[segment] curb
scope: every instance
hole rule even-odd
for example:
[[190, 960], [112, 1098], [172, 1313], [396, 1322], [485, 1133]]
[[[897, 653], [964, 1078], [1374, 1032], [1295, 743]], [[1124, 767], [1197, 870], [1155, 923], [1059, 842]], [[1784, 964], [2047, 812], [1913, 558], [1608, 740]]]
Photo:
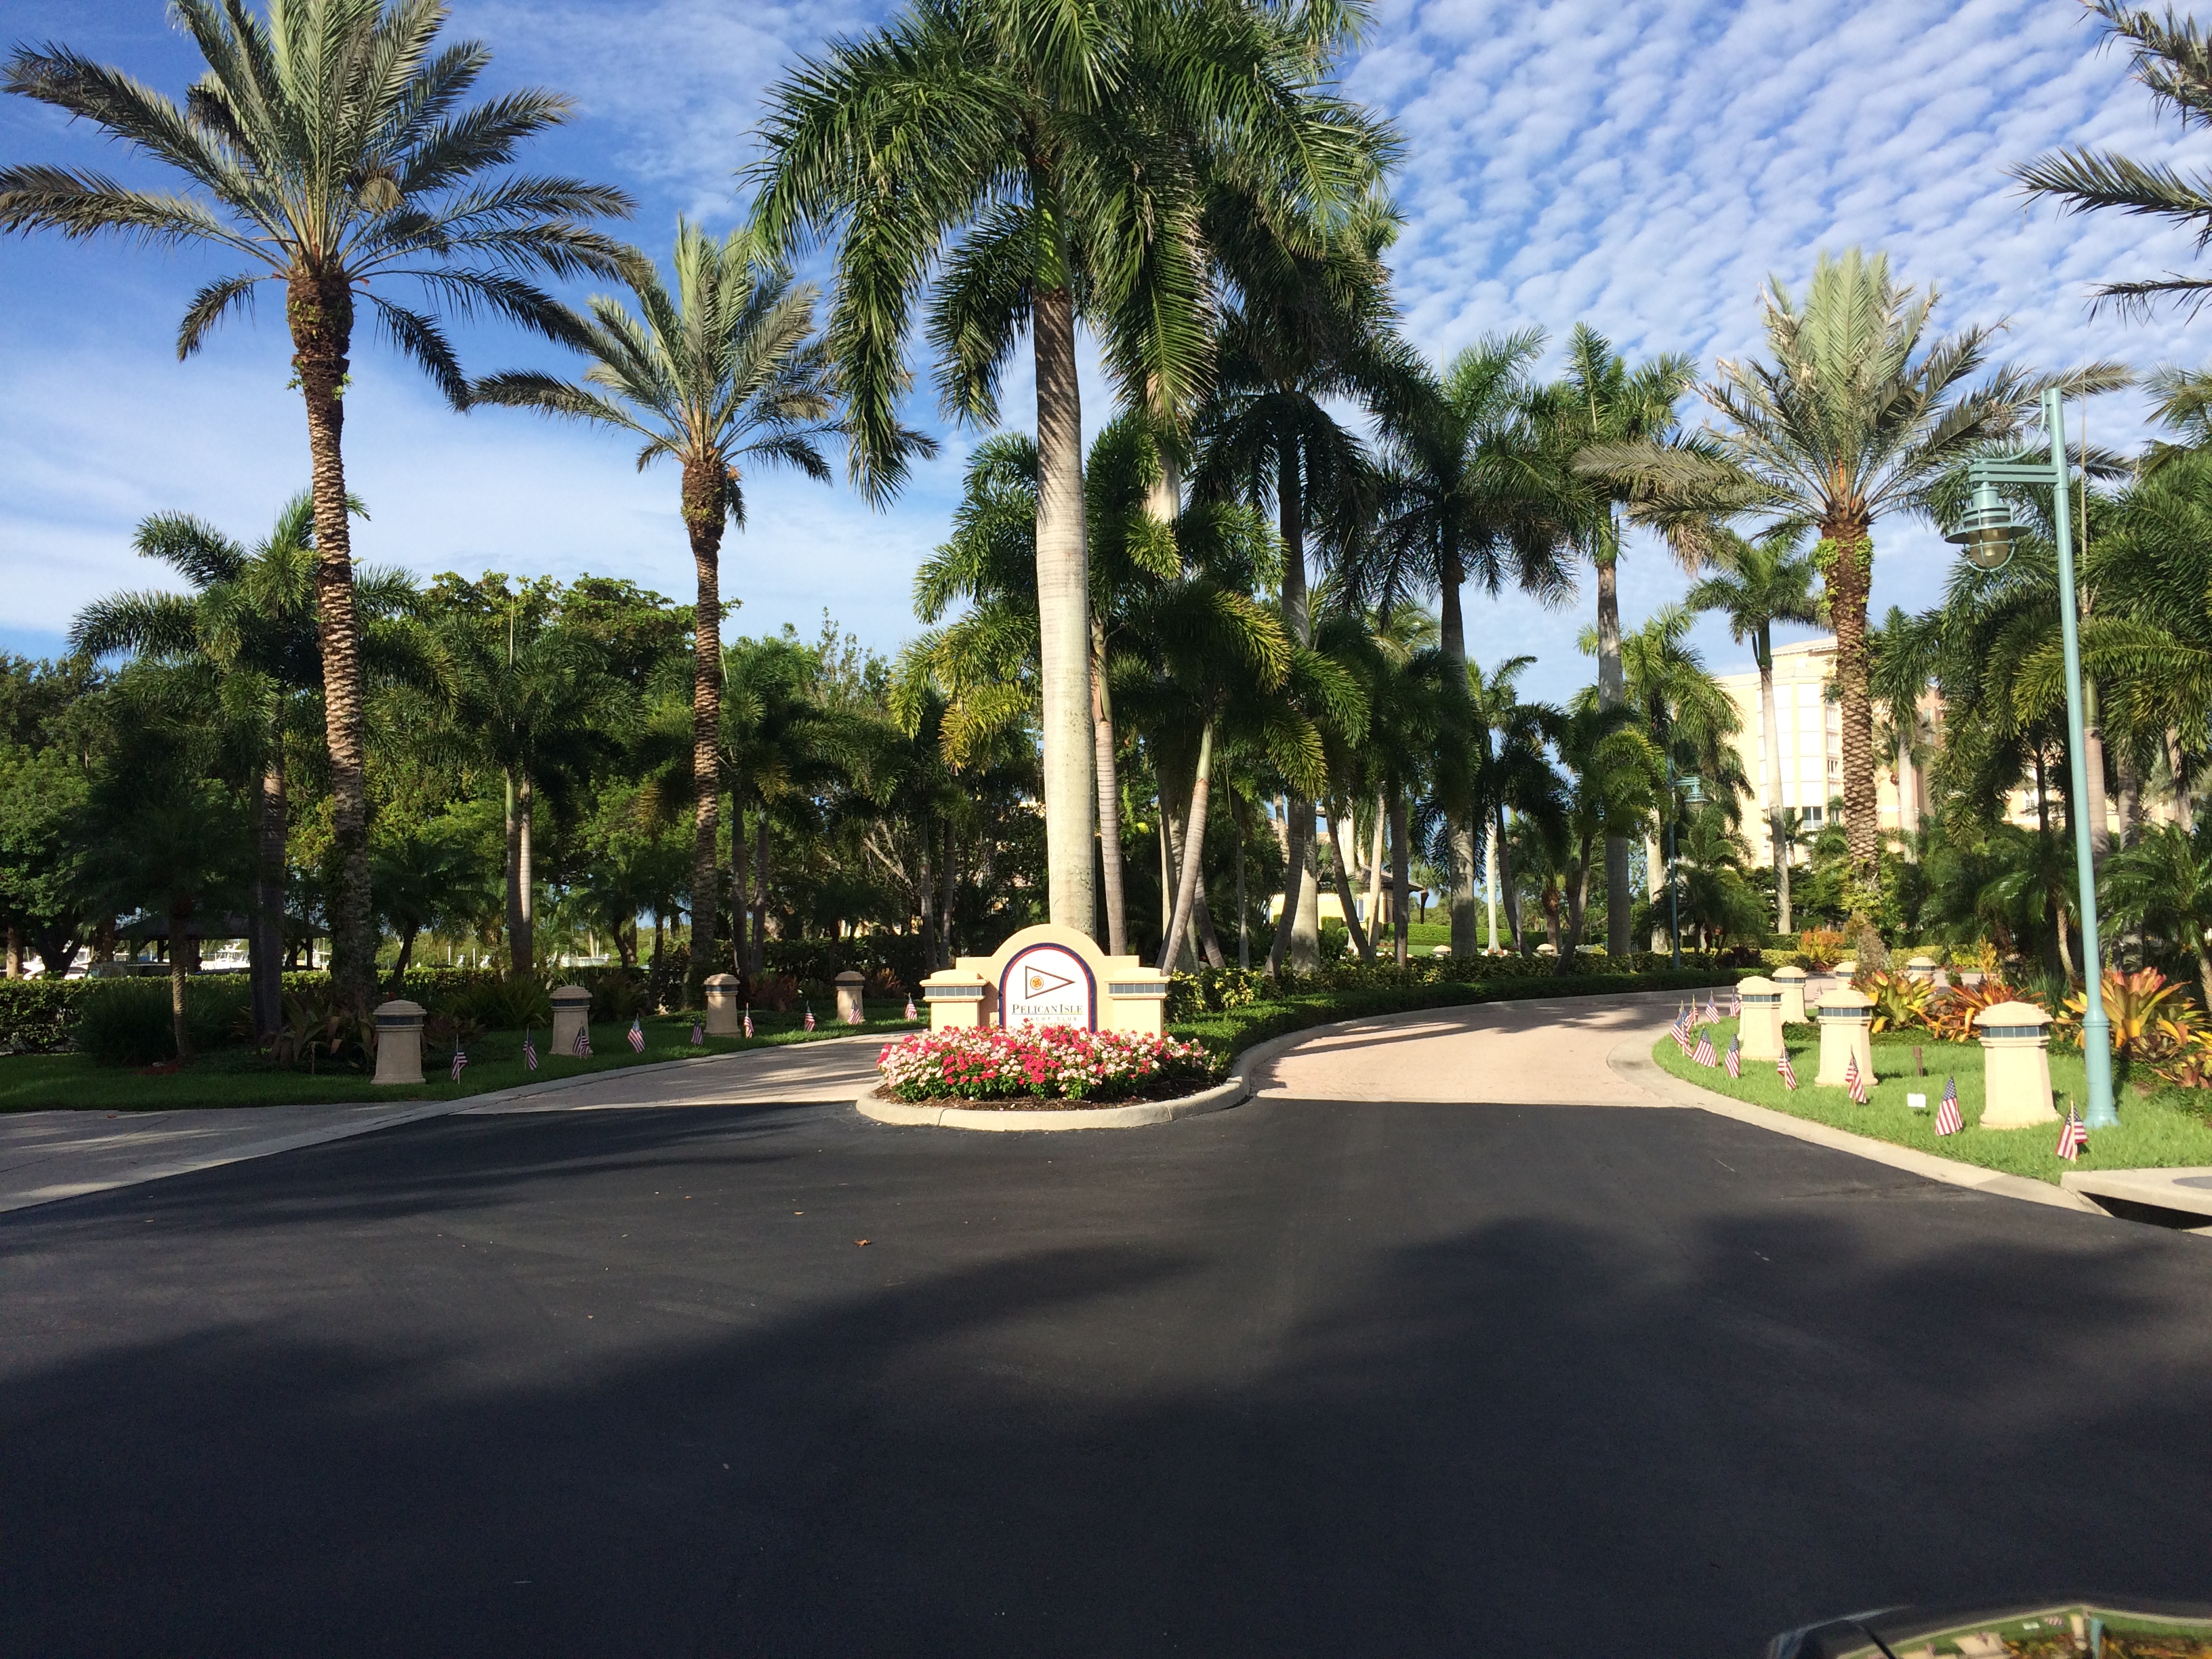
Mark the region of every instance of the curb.
[[538, 1083], [529, 1083], [436, 1103], [453, 1114], [465, 1114], [483, 1107], [523, 1100], [601, 1083], [614, 1076], [629, 1077], [732, 1060], [750, 1054], [767, 1053], [785, 1048], [820, 1048], [870, 1041], [880, 1042], [887, 1040], [878, 1034], [863, 1034], [848, 1036], [836, 1036], [728, 1053], [684, 1056], [678, 1059], [609, 1067]]
[[1654, 1097], [1660, 1106], [1699, 1109], [1747, 1124], [1895, 1168], [1940, 1182], [2037, 1204], [2109, 1218], [2109, 1212], [2084, 1196], [2061, 1187], [1947, 1158], [1737, 1100], [1683, 1081], [1662, 1068], [1647, 1052], [1656, 1038], [1648, 1036], [1624, 1038], [1607, 1056], [1609, 1069]]

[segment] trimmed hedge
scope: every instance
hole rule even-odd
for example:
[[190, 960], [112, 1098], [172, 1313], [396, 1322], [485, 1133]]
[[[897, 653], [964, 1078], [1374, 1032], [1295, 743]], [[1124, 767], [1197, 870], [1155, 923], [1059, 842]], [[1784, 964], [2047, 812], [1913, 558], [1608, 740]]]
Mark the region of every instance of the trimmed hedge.
[[[1290, 1002], [1316, 995], [1391, 996], [1438, 988], [1467, 991], [1512, 984], [1515, 995], [1541, 995], [1547, 986], [1579, 995], [1589, 988], [1636, 989], [1653, 986], [1711, 985], [1735, 977], [1736, 966], [1727, 954], [1683, 953], [1683, 969], [1676, 975], [1665, 954], [1636, 953], [1613, 962], [1601, 955], [1584, 957], [1576, 971], [1564, 975], [1554, 971], [1551, 959], [1521, 956], [1413, 957], [1401, 969], [1390, 961], [1334, 963], [1308, 975], [1285, 972], [1274, 981], [1259, 969], [1211, 969], [1172, 976], [1167, 1012], [1170, 1021], [1197, 1018], [1267, 1001]], [[1443, 1003], [1495, 1000], [1495, 995], [1444, 997]], [[1407, 1002], [1407, 1007], [1439, 1006], [1431, 999]]]
[[62, 1052], [72, 1046], [70, 1038], [85, 993], [98, 982], [93, 980], [0, 980], [0, 1054]]

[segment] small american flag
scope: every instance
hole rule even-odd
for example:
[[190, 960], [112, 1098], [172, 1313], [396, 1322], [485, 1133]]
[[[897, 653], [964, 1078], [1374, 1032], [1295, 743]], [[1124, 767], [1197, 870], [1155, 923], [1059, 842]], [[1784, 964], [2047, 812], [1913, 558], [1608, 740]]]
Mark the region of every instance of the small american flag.
[[1742, 1006], [1739, 990], [1732, 993], [1729, 1018], [1741, 1018]]
[[1725, 1068], [1729, 1077], [1740, 1079], [1741, 1071], [1741, 1054], [1740, 1036], [1732, 1037], [1730, 1046], [1724, 1059]]
[[803, 1024], [803, 1030], [810, 1033], [816, 1029], [816, 1020], [811, 1011], [811, 1003], [805, 1006]]
[[1789, 1056], [1786, 1052], [1777, 1059], [1778, 1075], [1786, 1090], [1793, 1091], [1798, 1088], [1799, 1085]]
[[1848, 1057], [1844, 1082], [1846, 1091], [1856, 1103], [1866, 1104], [1868, 1100], [1868, 1092], [1864, 1078], [1857, 1067], [1855, 1054]]
[[1716, 1064], [1716, 1057], [1709, 1033], [1701, 1033], [1692, 1056], [1694, 1063], [1709, 1067]]
[[743, 1023], [743, 1034], [745, 1038], [750, 1039], [755, 1036], [754, 1024], [750, 1016], [749, 1004], [744, 1009]]
[[910, 1022], [917, 1020], [919, 1017], [914, 1000], [909, 996], [906, 1002], [903, 1017], [905, 1020]]
[[576, 1058], [591, 1058], [592, 1051], [588, 1025], [580, 1025], [573, 1046], [573, 1053]]
[[453, 1080], [458, 1080], [469, 1062], [463, 1046], [457, 1041], [451, 1063], [450, 1076]]
[[1705, 1024], [1718, 1024], [1722, 1018], [1715, 999], [1710, 993], [1705, 1015]]
[[690, 1040], [692, 1046], [702, 1046], [704, 1038], [703, 1027], [696, 1019], [691, 1028]]
[[2081, 1152], [2087, 1146], [2088, 1141], [2085, 1125], [2078, 1113], [2069, 1103], [2069, 1109], [2061, 1129], [2056, 1152], [2057, 1157], [2070, 1163], [2078, 1161]]
[[1938, 1137], [1947, 1137], [1960, 1132], [1963, 1126], [1954, 1076], [1948, 1077], [1936, 1120], [1936, 1130]]
[[538, 1056], [531, 1031], [527, 1027], [521, 1051], [526, 1071], [533, 1072], [538, 1068]]
[[644, 1051], [646, 1042], [640, 1018], [634, 1017], [633, 1023], [627, 1035], [629, 1042], [634, 1052], [641, 1054]]

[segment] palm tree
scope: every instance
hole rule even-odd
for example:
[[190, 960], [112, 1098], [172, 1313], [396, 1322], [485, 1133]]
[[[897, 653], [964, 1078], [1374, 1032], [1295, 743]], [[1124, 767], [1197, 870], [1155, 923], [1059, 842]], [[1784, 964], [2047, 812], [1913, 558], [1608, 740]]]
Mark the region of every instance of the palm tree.
[[[1555, 469], [1558, 511], [1577, 551], [1590, 561], [1596, 575], [1598, 698], [1602, 707], [1619, 707], [1626, 699], [1618, 592], [1618, 564], [1622, 545], [1622, 508], [1634, 503], [1634, 485], [1576, 467], [1581, 457], [1611, 446], [1628, 444], [1703, 453], [1702, 439], [1682, 440], [1675, 408], [1695, 382], [1695, 364], [1684, 354], [1664, 354], [1633, 368], [1610, 341], [1584, 323], [1577, 325], [1570, 337], [1565, 373], [1534, 398], [1531, 416]], [[1624, 955], [1630, 947], [1629, 840], [1613, 836], [1605, 847], [1609, 954]], [[1686, 543], [1677, 541], [1677, 552], [1686, 565], [1695, 557]]]
[[[171, 565], [191, 585], [192, 592], [143, 592], [117, 594], [96, 601], [81, 612], [71, 631], [72, 649], [94, 657], [126, 649], [146, 659], [204, 665], [214, 672], [228, 766], [245, 779], [255, 854], [249, 977], [256, 1030], [265, 1037], [281, 1024], [289, 819], [288, 744], [307, 734], [323, 684], [318, 633], [314, 510], [305, 491], [285, 504], [267, 537], [250, 549], [190, 514], [156, 514], [141, 522], [133, 543], [138, 554]], [[368, 666], [392, 668], [408, 648], [397, 620], [413, 607], [415, 586], [402, 571], [363, 568], [354, 572], [353, 595], [363, 629], [363, 654]]]
[[1785, 807], [1778, 711], [1774, 689], [1771, 629], [1777, 622], [1814, 625], [1820, 621], [1820, 604], [1812, 589], [1817, 568], [1796, 540], [1768, 538], [1754, 542], [1725, 532], [1715, 538], [1713, 561], [1717, 571], [1692, 586], [1685, 602], [1692, 611], [1722, 612], [1734, 641], [1750, 642], [1759, 676], [1761, 717], [1765, 732], [1765, 805], [1778, 892], [1778, 930], [1793, 932], [1790, 885], [1790, 860], [1782, 823]]
[[[1467, 649], [1462, 591], [1468, 580], [1494, 597], [1509, 580], [1543, 600], [1561, 601], [1573, 591], [1562, 556], [1564, 526], [1527, 410], [1531, 388], [1528, 371], [1542, 349], [1542, 334], [1529, 330], [1515, 335], [1486, 337], [1437, 370], [1418, 361], [1401, 365], [1384, 421], [1385, 462], [1380, 528], [1354, 556], [1347, 586], [1369, 604], [1388, 605], [1414, 594], [1438, 596], [1445, 696], [1455, 700], [1462, 685], [1480, 689]], [[1451, 950], [1461, 956], [1477, 951], [1474, 867], [1483, 814], [1470, 766], [1488, 746], [1479, 711], [1463, 704], [1442, 737], [1435, 787], [1445, 815], [1445, 861], [1452, 889]]]
[[[1583, 455], [1579, 467], [1638, 490], [1638, 515], [1692, 546], [1714, 515], [1759, 519], [1767, 535], [1816, 528], [1841, 701], [1845, 823], [1860, 913], [1873, 906], [1879, 848], [1868, 633], [1873, 525], [1896, 511], [1932, 516], [1931, 494], [1942, 474], [1992, 442], [2014, 438], [2047, 382], [2005, 367], [1969, 389], [1967, 382], [1986, 362], [1994, 326], [1931, 340], [1927, 327], [1937, 295], [1922, 295], [1893, 280], [1886, 256], [1850, 249], [1840, 258], [1821, 255], [1801, 309], [1778, 278], [1760, 297], [1771, 362], [1725, 361], [1702, 394], [1723, 422], [1712, 448], [1629, 444], [1606, 445]], [[2100, 363], [2063, 379], [2066, 386], [2099, 391], [2124, 382], [2124, 372]]]
[[2148, 826], [2136, 846], [2115, 852], [2106, 861], [2103, 873], [2103, 902], [2118, 922], [2150, 927], [2177, 945], [2185, 943], [2196, 962], [2204, 1006], [2212, 1010], [2212, 817], [2191, 830], [2172, 823]]
[[929, 327], [944, 403], [963, 421], [992, 423], [1002, 368], [1027, 325], [1034, 361], [1039, 471], [1036, 540], [1049, 911], [1057, 924], [1091, 929], [1095, 772], [1076, 323], [1079, 311], [1098, 336], [1124, 405], [1159, 414], [1193, 407], [1207, 374], [1215, 273], [1206, 231], [1206, 181], [1231, 173], [1286, 219], [1332, 215], [1361, 199], [1389, 147], [1364, 117], [1318, 89], [1357, 14], [1338, 7], [1289, 13], [1230, 0], [1112, 0], [1073, 10], [1037, 8], [1017, 0], [916, 0], [885, 26], [807, 61], [770, 91], [755, 219], [775, 247], [838, 228], [840, 283], [829, 341], [848, 396], [856, 476], [874, 498], [902, 483], [914, 446], [896, 419], [915, 301], [933, 289]]
[[[440, 634], [452, 729], [471, 750], [502, 775], [505, 798], [507, 924], [510, 975], [520, 980], [535, 971], [535, 806], [541, 793], [560, 802], [579, 788], [613, 744], [608, 719], [611, 689], [594, 647], [571, 629], [512, 611], [501, 628], [470, 617], [457, 617]], [[708, 886], [704, 903], [711, 915], [714, 888]]]
[[1518, 678], [1537, 659], [1523, 654], [1503, 659], [1488, 672], [1471, 662], [1465, 672], [1474, 755], [1469, 780], [1470, 818], [1482, 827], [1486, 854], [1486, 889], [1490, 896], [1489, 948], [1497, 948], [1496, 910], [1501, 901], [1506, 914], [1507, 933], [1517, 951], [1523, 947], [1517, 888], [1512, 868], [1513, 842], [1508, 826], [1512, 818], [1545, 817], [1554, 811], [1556, 778], [1547, 754], [1555, 711], [1547, 705], [1521, 701]]
[[745, 526], [745, 465], [785, 465], [826, 483], [831, 475], [817, 445], [834, 429], [832, 380], [824, 349], [814, 337], [814, 289], [796, 283], [752, 231], [740, 228], [718, 242], [690, 222], [678, 220], [673, 254], [674, 292], [641, 260], [626, 272], [638, 315], [611, 296], [597, 296], [573, 326], [574, 342], [591, 361], [580, 385], [534, 371], [488, 376], [471, 388], [474, 402], [535, 409], [625, 431], [642, 440], [639, 467], [666, 457], [680, 468], [680, 507], [696, 570], [692, 729], [694, 936], [687, 995], [699, 1006], [715, 948], [721, 677], [720, 550], [727, 525]]
[[[2187, 228], [2196, 233], [2200, 251], [2212, 229], [2212, 199], [2200, 179], [2185, 176], [2166, 163], [2147, 164], [2113, 152], [2075, 147], [2012, 170], [2031, 192], [2054, 198], [2063, 212], [2079, 213], [2110, 208]], [[2103, 21], [2105, 36], [2129, 43], [2132, 77], [2150, 93], [2154, 106], [2176, 114], [2184, 133], [2212, 119], [2212, 57], [2194, 20], [2166, 9], [2163, 16], [2112, 0], [2084, 0]], [[2162, 299], [2185, 299], [2192, 315], [2206, 301], [2212, 280], [2170, 274], [2163, 278], [2106, 283], [2098, 289], [2100, 301], [2114, 300], [2125, 308], [2144, 311]]]
[[[468, 387], [434, 309], [487, 310], [556, 338], [568, 328], [562, 309], [530, 278], [616, 272], [626, 259], [621, 246], [579, 222], [631, 211], [626, 193], [562, 177], [491, 173], [509, 164], [520, 143], [568, 118], [568, 100], [525, 88], [469, 108], [461, 104], [490, 59], [477, 41], [435, 46], [447, 14], [425, 0], [272, 0], [264, 17], [235, 0], [175, 0], [173, 12], [208, 64], [182, 106], [125, 74], [59, 46], [15, 50], [0, 86], [91, 122], [131, 149], [184, 174], [192, 187], [182, 195], [136, 189], [95, 173], [31, 163], [0, 167], [0, 231], [55, 230], [75, 240], [106, 232], [170, 246], [205, 245], [239, 257], [247, 268], [208, 283], [191, 301], [178, 333], [179, 357], [190, 357], [223, 318], [252, 307], [263, 283], [282, 283], [313, 462], [317, 605], [338, 884], [332, 896], [332, 978], [343, 1000], [364, 1014], [374, 993], [375, 926], [369, 885], [364, 696], [340, 430], [358, 303], [367, 302], [390, 343], [424, 369], [457, 409], [466, 405]], [[419, 283], [431, 308], [416, 311], [386, 296], [395, 278]]]
[[1568, 857], [1563, 883], [1566, 913], [1564, 939], [1559, 943], [1558, 972], [1572, 973], [1582, 936], [1593, 864], [1603, 840], [1630, 836], [1656, 806], [1662, 787], [1663, 766], [1659, 747], [1645, 734], [1636, 710], [1594, 702], [1572, 708], [1551, 732], [1563, 775], [1560, 805], [1565, 827]]

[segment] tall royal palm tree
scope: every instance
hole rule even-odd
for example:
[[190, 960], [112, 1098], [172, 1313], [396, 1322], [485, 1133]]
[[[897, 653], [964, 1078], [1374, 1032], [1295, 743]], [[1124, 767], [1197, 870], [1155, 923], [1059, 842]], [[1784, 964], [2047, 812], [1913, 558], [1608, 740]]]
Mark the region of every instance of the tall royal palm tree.
[[818, 443], [834, 429], [831, 380], [825, 352], [814, 334], [815, 289], [795, 283], [753, 233], [742, 228], [719, 241], [687, 221], [678, 221], [673, 255], [674, 291], [640, 260], [627, 275], [637, 313], [611, 296], [596, 297], [570, 332], [591, 362], [580, 384], [530, 371], [488, 376], [471, 388], [474, 402], [530, 408], [627, 432], [641, 440], [640, 468], [665, 457], [680, 468], [680, 509], [696, 569], [692, 728], [694, 921], [688, 995], [697, 1006], [715, 953], [722, 684], [720, 548], [728, 525], [744, 527], [747, 466], [787, 465], [826, 483], [831, 475]]
[[1528, 413], [1529, 368], [1542, 349], [1541, 333], [1532, 331], [1480, 340], [1437, 369], [1418, 361], [1403, 362], [1386, 411], [1379, 532], [1353, 554], [1348, 586], [1370, 603], [1389, 605], [1404, 596], [1437, 594], [1447, 720], [1441, 732], [1435, 791], [1443, 808], [1451, 900], [1451, 951], [1463, 956], [1480, 949], [1476, 927], [1474, 866], [1484, 809], [1475, 797], [1474, 769], [1488, 747], [1476, 708], [1452, 704], [1480, 678], [1468, 658], [1462, 591], [1469, 581], [1494, 597], [1509, 581], [1547, 602], [1562, 600], [1573, 590], [1562, 553], [1566, 546], [1553, 478], [1545, 466]]
[[1777, 623], [1817, 624], [1820, 605], [1813, 588], [1818, 570], [1798, 541], [1770, 537], [1754, 543], [1725, 532], [1716, 539], [1711, 554], [1716, 570], [1692, 586], [1685, 602], [1692, 611], [1721, 612], [1735, 642], [1750, 643], [1759, 677], [1765, 769], [1765, 803], [1777, 884], [1778, 927], [1784, 933], [1792, 931], [1789, 860], [1782, 819], [1785, 805], [1773, 668], [1771, 629]]
[[[1686, 355], [1666, 353], [1633, 368], [1607, 338], [1587, 325], [1577, 324], [1570, 338], [1565, 373], [1533, 399], [1532, 417], [1554, 463], [1559, 514], [1576, 548], [1592, 564], [1595, 579], [1599, 702], [1606, 708], [1619, 707], [1626, 700], [1618, 591], [1618, 566], [1622, 549], [1623, 511], [1635, 501], [1635, 486], [1612, 477], [1579, 470], [1575, 464], [1584, 454], [1608, 446], [1635, 443], [1667, 450], [1684, 445], [1675, 408], [1695, 384], [1695, 366]], [[1619, 956], [1630, 949], [1629, 840], [1612, 835], [1605, 848], [1609, 952]], [[1675, 549], [1686, 564], [1696, 556], [1686, 543], [1678, 541]], [[1689, 448], [1701, 449], [1701, 440], [1690, 439]]]
[[[317, 628], [317, 566], [313, 499], [304, 492], [285, 505], [266, 538], [249, 548], [190, 514], [160, 514], [141, 522], [133, 544], [140, 555], [166, 562], [190, 584], [191, 592], [144, 592], [114, 594], [86, 607], [72, 629], [71, 648], [94, 657], [125, 649], [148, 659], [204, 663], [218, 678], [212, 705], [219, 709], [228, 763], [244, 776], [254, 850], [249, 975], [256, 1030], [265, 1037], [281, 1023], [289, 821], [289, 752], [319, 724], [314, 702], [323, 684]], [[390, 664], [407, 649], [397, 619], [412, 606], [415, 589], [404, 573], [367, 568], [356, 570], [352, 592], [364, 625], [364, 654], [373, 667], [380, 657]]]
[[[363, 688], [341, 434], [357, 306], [366, 303], [389, 342], [423, 368], [457, 408], [466, 404], [467, 385], [435, 313], [439, 304], [494, 313], [551, 337], [565, 333], [564, 313], [532, 277], [617, 272], [624, 251], [582, 221], [631, 210], [624, 192], [568, 178], [503, 173], [521, 142], [568, 118], [569, 100], [545, 91], [516, 89], [471, 107], [463, 102], [490, 59], [479, 42], [437, 43], [447, 13], [431, 0], [274, 0], [258, 15], [241, 0], [175, 0], [171, 10], [208, 65], [181, 105], [124, 73], [57, 46], [15, 52], [0, 85], [92, 123], [133, 150], [185, 175], [184, 193], [135, 189], [100, 173], [32, 163], [0, 167], [0, 231], [55, 230], [75, 240], [107, 232], [140, 241], [218, 248], [246, 268], [207, 283], [190, 301], [177, 337], [179, 358], [191, 356], [222, 319], [252, 307], [264, 283], [281, 284], [307, 425], [314, 507], [317, 602], [338, 882], [331, 896], [332, 974], [342, 999], [363, 1013], [374, 996], [375, 927], [370, 890]], [[429, 306], [414, 310], [390, 296], [404, 279], [421, 285]]]
[[[1817, 528], [1828, 617], [1837, 639], [1836, 672], [1841, 703], [1844, 824], [1856, 889], [1850, 902], [1861, 913], [1873, 905], [1879, 849], [1868, 631], [1875, 522], [1887, 514], [1931, 514], [1933, 489], [1943, 473], [1993, 441], [2014, 438], [2040, 398], [2044, 380], [2004, 367], [1969, 385], [1987, 362], [1994, 326], [1933, 338], [1928, 328], [1936, 295], [1921, 295], [1893, 279], [1886, 256], [1851, 249], [1839, 258], [1822, 254], [1801, 306], [1777, 278], [1760, 297], [1771, 362], [1723, 360], [1702, 395], [1721, 419], [1712, 447], [1627, 443], [1601, 446], [1582, 455], [1580, 468], [1637, 490], [1638, 515], [1679, 537], [1692, 537], [1717, 514], [1759, 520], [1762, 535]], [[2124, 384], [2124, 371], [2099, 363], [2058, 383], [2092, 391]]]
[[1387, 144], [1365, 118], [1320, 88], [1359, 12], [1335, 3], [1288, 13], [1238, 0], [1091, 0], [1056, 8], [1022, 0], [915, 0], [884, 26], [805, 62], [770, 92], [755, 217], [773, 246], [789, 248], [810, 233], [837, 234], [839, 283], [829, 339], [848, 399], [854, 467], [864, 489], [880, 499], [902, 483], [913, 448], [896, 419], [914, 308], [927, 290], [942, 401], [959, 419], [986, 425], [995, 420], [1001, 371], [1026, 326], [1033, 355], [1039, 466], [1036, 543], [1049, 913], [1055, 923], [1091, 930], [1096, 781], [1076, 325], [1079, 313], [1097, 333], [1125, 406], [1164, 412], [1193, 407], [1208, 372], [1215, 272], [1205, 232], [1206, 180], [1233, 169], [1250, 195], [1291, 217], [1356, 204], [1373, 183]]
[[1651, 811], [1662, 789], [1663, 763], [1658, 745], [1647, 734], [1636, 712], [1622, 705], [1607, 707], [1595, 702], [1574, 708], [1555, 722], [1551, 734], [1562, 773], [1559, 797], [1567, 852], [1563, 884], [1566, 915], [1555, 969], [1561, 975], [1573, 973], [1583, 931], [1593, 866], [1607, 840], [1630, 836]]

